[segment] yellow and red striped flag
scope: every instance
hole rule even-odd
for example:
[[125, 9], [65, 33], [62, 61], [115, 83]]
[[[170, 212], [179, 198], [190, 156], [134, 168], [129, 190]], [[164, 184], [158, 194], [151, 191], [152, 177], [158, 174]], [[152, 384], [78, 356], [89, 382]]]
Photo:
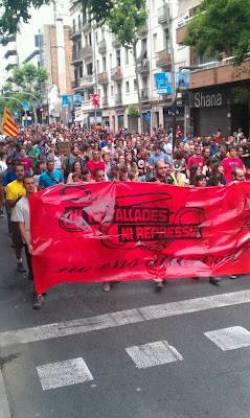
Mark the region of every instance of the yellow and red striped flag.
[[2, 133], [7, 136], [12, 137], [16, 137], [19, 133], [20, 132], [19, 128], [10, 111], [6, 106], [4, 109], [4, 111], [2, 123]]

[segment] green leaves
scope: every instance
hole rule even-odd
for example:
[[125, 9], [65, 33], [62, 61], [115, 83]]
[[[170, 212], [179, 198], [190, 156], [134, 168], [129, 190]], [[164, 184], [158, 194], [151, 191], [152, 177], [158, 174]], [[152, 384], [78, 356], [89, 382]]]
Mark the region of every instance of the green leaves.
[[0, 0], [0, 7], [3, 12], [0, 19], [0, 34], [3, 38], [3, 43], [5, 37], [18, 31], [19, 25], [22, 21], [23, 22], [27, 23], [30, 18], [30, 14], [29, 10], [32, 6], [36, 8], [46, 4], [49, 4], [51, 0]]
[[186, 45], [193, 46], [199, 54], [206, 55], [212, 57], [235, 56], [235, 62], [239, 64], [245, 59], [250, 50], [250, 0], [203, 0], [198, 14], [193, 18], [188, 27], [188, 33], [184, 41]]

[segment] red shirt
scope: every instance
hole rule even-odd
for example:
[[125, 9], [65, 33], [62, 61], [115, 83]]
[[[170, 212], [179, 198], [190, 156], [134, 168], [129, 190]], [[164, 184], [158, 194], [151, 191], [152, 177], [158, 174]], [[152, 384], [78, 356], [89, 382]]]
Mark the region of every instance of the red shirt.
[[21, 163], [22, 163], [24, 167], [25, 173], [30, 173], [32, 169], [32, 163], [31, 159], [30, 159], [26, 157], [25, 157], [21, 159]]
[[232, 181], [232, 173], [235, 168], [239, 168], [244, 169], [244, 165], [241, 159], [237, 157], [233, 158], [231, 157], [227, 157], [223, 159], [222, 164], [224, 168], [224, 176], [227, 184], [228, 183]]
[[98, 169], [104, 170], [105, 172], [105, 163], [102, 161], [97, 161], [92, 160], [88, 161], [86, 165], [89, 170], [90, 170], [92, 177], [94, 177], [95, 171]]
[[187, 165], [188, 169], [191, 169], [192, 166], [196, 166], [203, 167], [205, 163], [205, 162], [204, 158], [200, 155], [194, 155], [188, 158], [188, 163]]

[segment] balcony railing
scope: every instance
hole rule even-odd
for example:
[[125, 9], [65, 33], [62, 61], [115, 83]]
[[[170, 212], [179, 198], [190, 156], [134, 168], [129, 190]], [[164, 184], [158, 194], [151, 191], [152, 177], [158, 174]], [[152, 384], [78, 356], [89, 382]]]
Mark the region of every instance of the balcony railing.
[[158, 23], [160, 24], [164, 24], [169, 23], [170, 19], [170, 14], [169, 7], [166, 3], [165, 5], [159, 8], [158, 11]]
[[138, 73], [143, 74], [148, 74], [150, 69], [149, 60], [145, 58], [143, 59], [141, 59], [138, 63]]
[[101, 72], [103, 73], [99, 73], [97, 77], [98, 81], [98, 83], [104, 85], [108, 84], [109, 81], [108, 74], [107, 72]]
[[73, 51], [72, 58], [72, 63], [74, 63], [81, 62], [83, 59], [83, 53], [82, 49], [81, 49], [77, 51]]
[[122, 104], [122, 95], [123, 94], [119, 93], [115, 95], [115, 104], [118, 106]]
[[233, 62], [231, 57], [220, 62], [210, 64], [210, 68], [207, 64], [207, 67], [203, 66], [200, 70], [192, 71], [191, 75], [191, 79], [190, 88], [193, 89], [204, 87], [214, 86], [223, 84], [232, 83], [238, 82], [250, 79], [250, 60], [248, 60], [239, 66], [235, 66]]
[[79, 83], [81, 87], [85, 87], [92, 86], [94, 84], [94, 80], [93, 75], [84, 75], [79, 81]]
[[73, 28], [71, 32], [71, 39], [74, 39], [81, 36], [82, 26], [78, 27], [73, 27]]
[[159, 67], [165, 68], [167, 67], [171, 67], [172, 63], [172, 61], [171, 54], [165, 50], [158, 52], [157, 57], [156, 65]]
[[83, 46], [82, 51], [83, 59], [87, 59], [92, 58], [93, 54], [93, 51], [92, 46], [88, 45], [84, 47]]
[[114, 81], [118, 81], [122, 80], [123, 76], [122, 75], [121, 67], [117, 66], [117, 67], [111, 69], [111, 79]]
[[105, 54], [107, 50], [107, 44], [105, 39], [101, 39], [103, 40], [99, 42], [98, 46], [98, 50], [100, 54]]

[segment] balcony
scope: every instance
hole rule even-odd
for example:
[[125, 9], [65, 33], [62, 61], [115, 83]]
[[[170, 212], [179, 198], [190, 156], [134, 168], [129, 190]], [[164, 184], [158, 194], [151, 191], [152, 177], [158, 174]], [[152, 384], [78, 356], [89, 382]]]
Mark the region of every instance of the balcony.
[[148, 74], [150, 69], [149, 60], [146, 58], [142, 59], [138, 62], [138, 73], [141, 74]]
[[93, 86], [94, 82], [94, 80], [93, 75], [85, 75], [79, 80], [79, 84], [81, 88], [87, 88]]
[[183, 42], [187, 34], [187, 25], [180, 27], [176, 29], [176, 42], [179, 44], [183, 44]]
[[240, 66], [233, 65], [232, 59], [226, 59], [221, 62], [216, 64], [211, 68], [207, 68], [203, 67], [203, 69], [197, 71], [191, 72], [191, 81], [190, 88], [193, 89], [204, 87], [214, 86], [224, 84], [237, 82], [246, 80], [250, 80], [250, 61], [247, 61]]
[[121, 91], [119, 94], [118, 92], [115, 96], [115, 105], [117, 106], [122, 105], [122, 96]]
[[117, 66], [119, 67], [116, 67], [112, 69], [111, 70], [111, 79], [114, 81], [121, 81], [123, 77], [122, 74], [121, 67]]
[[81, 36], [82, 26], [78, 27], [74, 27], [71, 32], [70, 38], [72, 39], [70, 40], [73, 40]]
[[17, 50], [15, 49], [8, 49], [5, 54], [4, 57], [6, 59], [7, 59], [11, 56], [17, 56], [18, 54], [17, 55]]
[[91, 59], [93, 56], [93, 51], [92, 46], [88, 45], [82, 48], [82, 58], [85, 60]]
[[165, 5], [159, 8], [158, 11], [158, 23], [161, 24], [165, 24], [169, 23], [170, 19], [170, 14], [169, 7], [166, 3]]
[[148, 33], [148, 24], [146, 23], [143, 27], [138, 30], [138, 36], [141, 38], [145, 37]]
[[121, 44], [119, 40], [118, 39], [114, 39], [112, 43], [113, 48], [117, 48], [116, 49], [121, 47]]
[[79, 62], [82, 62], [83, 58], [83, 52], [81, 48], [79, 51], [73, 51], [72, 58], [72, 64], [75, 64]]
[[164, 50], [157, 53], [157, 59], [156, 63], [157, 67], [166, 68], [164, 69], [171, 67], [172, 63], [172, 61], [171, 54], [165, 50]]
[[107, 44], [105, 39], [103, 39], [103, 40], [99, 42], [98, 47], [98, 52], [101, 54], [106, 54], [107, 48]]
[[106, 96], [102, 97], [102, 107], [108, 107], [108, 98], [109, 97]]
[[149, 99], [148, 89], [144, 88], [146, 89], [142, 89], [140, 92], [141, 96], [141, 101], [144, 102], [148, 101]]
[[103, 73], [99, 73], [97, 77], [98, 81], [98, 84], [104, 85], [108, 84], [109, 81], [108, 74], [107, 72], [101, 72]]

